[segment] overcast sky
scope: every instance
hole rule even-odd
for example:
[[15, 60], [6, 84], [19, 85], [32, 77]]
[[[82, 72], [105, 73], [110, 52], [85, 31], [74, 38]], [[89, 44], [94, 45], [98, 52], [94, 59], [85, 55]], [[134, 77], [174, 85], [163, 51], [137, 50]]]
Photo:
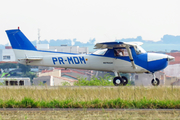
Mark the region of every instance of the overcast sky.
[[86, 42], [90, 39], [95, 38], [97, 42], [101, 42], [114, 41], [115, 39], [130, 38], [135, 38], [141, 35], [143, 40], [150, 40], [157, 41], [161, 39], [165, 34], [174, 35], [180, 35], [180, 0], [0, 0], [0, 44], [5, 44], [9, 42], [5, 32], [5, 30], [10, 29], [15, 29], [19, 26], [22, 32], [32, 41], [37, 40], [38, 38], [38, 27], [40, 30], [41, 40], [60, 39], [72, 39], [76, 38], [77, 41]]

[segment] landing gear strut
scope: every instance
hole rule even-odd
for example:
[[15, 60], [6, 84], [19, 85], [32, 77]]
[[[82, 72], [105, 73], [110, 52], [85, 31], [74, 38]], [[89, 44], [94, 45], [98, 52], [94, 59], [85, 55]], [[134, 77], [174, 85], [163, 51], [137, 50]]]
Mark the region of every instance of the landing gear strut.
[[153, 86], [158, 86], [160, 83], [159, 79], [155, 77], [155, 74], [153, 72], [153, 77], [154, 77], [151, 82]]
[[113, 84], [116, 86], [121, 86], [119, 85], [123, 86], [121, 85], [125, 86], [128, 82], [128, 79], [124, 76], [121, 77], [119, 73], [115, 72], [115, 76], [118, 76], [113, 79]]

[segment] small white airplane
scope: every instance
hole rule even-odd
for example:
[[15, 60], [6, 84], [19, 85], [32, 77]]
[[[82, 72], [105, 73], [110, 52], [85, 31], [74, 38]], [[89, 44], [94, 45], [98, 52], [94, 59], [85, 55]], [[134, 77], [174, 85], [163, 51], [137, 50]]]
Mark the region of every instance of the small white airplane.
[[167, 66], [169, 61], [174, 60], [174, 57], [164, 54], [152, 53], [148, 53], [140, 46], [144, 43], [138, 42], [110, 42], [98, 43], [95, 45], [95, 49], [101, 49], [91, 54], [79, 54], [59, 52], [45, 51], [41, 50], [37, 50], [32, 44], [20, 30], [19, 27], [18, 29], [6, 30], [7, 35], [15, 54], [17, 61], [20, 63], [28, 65], [45, 66], [56, 67], [69, 68], [84, 69], [93, 70], [106, 71], [110, 71], [114, 72], [115, 76], [113, 82], [115, 86], [124, 85], [128, 84], [128, 79], [124, 76], [120, 76], [119, 72], [120, 73], [153, 73], [153, 78], [151, 82], [153, 86], [158, 86], [160, 82], [159, 79], [155, 77], [155, 72], [163, 69]]

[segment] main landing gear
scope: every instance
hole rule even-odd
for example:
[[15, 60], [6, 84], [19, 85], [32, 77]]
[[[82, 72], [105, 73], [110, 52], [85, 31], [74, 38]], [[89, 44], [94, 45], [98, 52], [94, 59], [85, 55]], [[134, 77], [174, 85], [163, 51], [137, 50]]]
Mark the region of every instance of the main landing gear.
[[[127, 85], [128, 81], [128, 79], [124, 76], [121, 77], [119, 74], [120, 73], [114, 72], [116, 77], [113, 79], [113, 84], [116, 86], [123, 86]], [[156, 78], [154, 73], [151, 74], [153, 74], [153, 78], [151, 82], [153, 86], [158, 86], [160, 84], [160, 80], [157, 78]]]
[[160, 84], [160, 80], [157, 78], [156, 78], [154, 73], [151, 74], [153, 74], [153, 78], [151, 82], [153, 86], [158, 86]]
[[119, 85], [124, 86], [128, 83], [128, 79], [124, 76], [121, 77], [118, 73], [115, 73], [116, 76], [118, 76], [113, 79], [113, 84], [116, 86], [121, 86]]

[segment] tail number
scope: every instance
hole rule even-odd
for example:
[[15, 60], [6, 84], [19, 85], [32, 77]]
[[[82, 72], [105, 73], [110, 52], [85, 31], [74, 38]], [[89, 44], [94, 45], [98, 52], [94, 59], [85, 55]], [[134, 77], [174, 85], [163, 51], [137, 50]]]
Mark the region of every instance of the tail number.
[[63, 57], [52, 57], [52, 61], [55, 66], [57, 64], [55, 63], [64, 64], [86, 64], [86, 61], [84, 57], [68, 57], [63, 59]]

